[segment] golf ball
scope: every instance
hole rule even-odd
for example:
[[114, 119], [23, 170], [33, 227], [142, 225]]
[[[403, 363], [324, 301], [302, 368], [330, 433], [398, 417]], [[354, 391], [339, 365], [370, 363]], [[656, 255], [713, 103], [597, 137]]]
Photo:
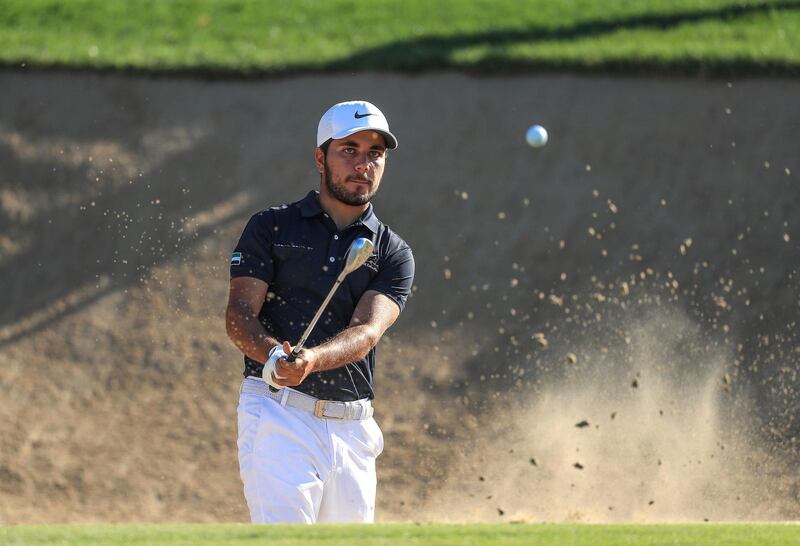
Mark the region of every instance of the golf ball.
[[529, 127], [526, 133], [526, 140], [529, 145], [533, 147], [541, 147], [545, 145], [548, 141], [548, 134], [545, 128], [540, 125], [533, 125]]

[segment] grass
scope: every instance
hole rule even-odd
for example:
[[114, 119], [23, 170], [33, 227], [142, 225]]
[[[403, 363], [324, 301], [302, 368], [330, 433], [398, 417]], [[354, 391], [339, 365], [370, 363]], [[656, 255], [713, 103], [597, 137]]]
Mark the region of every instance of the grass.
[[760, 546], [800, 544], [800, 526], [793, 524], [706, 524], [612, 525], [551, 524], [461, 525], [431, 525], [397, 524], [366, 526], [257, 526], [230, 524], [57, 526], [30, 526], [0, 527], [0, 543], [7, 545], [40, 545], [101, 546], [142, 545], [155, 546], [224, 545], [228, 546], [266, 544], [273, 546], [353, 545], [365, 546], [390, 545], [522, 545], [573, 546], [580, 545], [603, 546], [717, 545]]
[[105, 0], [0, 0], [0, 64], [87, 68], [251, 74], [280, 73], [314, 70], [417, 70], [449, 68], [485, 71], [515, 71], [532, 69], [714, 71], [800, 73], [800, 0], [559, 0], [386, 0], [380, 3], [353, 0]]

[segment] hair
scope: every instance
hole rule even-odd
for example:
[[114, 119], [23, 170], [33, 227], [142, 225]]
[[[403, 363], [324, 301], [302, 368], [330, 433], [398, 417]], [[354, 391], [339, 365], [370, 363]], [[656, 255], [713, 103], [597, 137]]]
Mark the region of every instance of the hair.
[[323, 152], [323, 156], [327, 157], [327, 152], [330, 145], [332, 141], [332, 139], [328, 139], [319, 146], [319, 149]]

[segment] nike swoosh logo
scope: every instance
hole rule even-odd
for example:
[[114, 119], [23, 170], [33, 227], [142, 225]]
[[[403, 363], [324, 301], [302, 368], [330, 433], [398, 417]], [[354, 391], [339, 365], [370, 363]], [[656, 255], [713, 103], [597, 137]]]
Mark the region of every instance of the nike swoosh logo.
[[368, 116], [375, 115], [372, 113], [360, 114], [357, 110], [356, 112], [354, 115], [354, 116], [356, 119], [360, 119]]

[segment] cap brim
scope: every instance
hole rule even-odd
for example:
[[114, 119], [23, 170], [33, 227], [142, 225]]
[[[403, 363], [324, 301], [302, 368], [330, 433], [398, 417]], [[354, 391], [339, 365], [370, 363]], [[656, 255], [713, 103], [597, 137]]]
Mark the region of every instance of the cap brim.
[[356, 133], [364, 131], [374, 131], [384, 136], [386, 143], [387, 149], [396, 149], [398, 146], [398, 142], [396, 137], [391, 132], [376, 128], [368, 127], [358, 127], [350, 129], [335, 134], [330, 138], [335, 139], [341, 139]]

